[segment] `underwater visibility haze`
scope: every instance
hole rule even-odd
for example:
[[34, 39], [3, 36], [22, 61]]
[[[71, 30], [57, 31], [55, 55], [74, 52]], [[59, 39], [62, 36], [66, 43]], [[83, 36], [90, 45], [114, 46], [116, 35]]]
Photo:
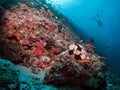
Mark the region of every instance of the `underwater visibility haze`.
[[[96, 47], [97, 52], [106, 57], [106, 62], [111, 70], [118, 75], [120, 75], [120, 56], [119, 58], [120, 44], [119, 36], [120, 30], [120, 1], [118, 0], [47, 0], [49, 4], [50, 2], [57, 10], [63, 14], [73, 22], [78, 28], [82, 28], [82, 29], [85, 34], [83, 38], [85, 40], [92, 38]], [[79, 29], [75, 32], [77, 33], [81, 33], [81, 30], [80, 32]]]
[[120, 0], [1, 0], [0, 3], [0, 90], [120, 90], [120, 43], [119, 35], [120, 31]]

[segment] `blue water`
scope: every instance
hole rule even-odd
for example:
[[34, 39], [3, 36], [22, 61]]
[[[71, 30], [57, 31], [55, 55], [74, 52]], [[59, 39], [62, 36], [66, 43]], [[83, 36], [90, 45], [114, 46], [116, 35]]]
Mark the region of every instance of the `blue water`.
[[[83, 39], [85, 40], [91, 38], [92, 38], [95, 40], [94, 44], [96, 47], [97, 52], [101, 54], [101, 55], [106, 57], [106, 63], [109, 69], [114, 73], [118, 75], [120, 75], [120, 52], [119, 54], [120, 48], [120, 41], [119, 37], [120, 31], [120, 0], [47, 0], [49, 4], [50, 3], [51, 3], [53, 7], [64, 15], [78, 27], [81, 28], [86, 33]], [[80, 31], [81, 29], [78, 29], [77, 32], [78, 33], [82, 32]]]

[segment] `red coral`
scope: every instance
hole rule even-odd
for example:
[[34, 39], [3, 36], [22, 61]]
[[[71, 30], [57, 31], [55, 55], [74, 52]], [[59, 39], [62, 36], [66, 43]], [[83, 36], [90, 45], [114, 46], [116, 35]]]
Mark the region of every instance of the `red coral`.
[[53, 49], [54, 53], [58, 53], [59, 51], [59, 49], [57, 48], [55, 48]]
[[43, 47], [43, 45], [40, 41], [37, 46], [38, 49], [42, 49]]
[[43, 51], [43, 45], [41, 42], [39, 44], [38, 42], [37, 49], [33, 52], [37, 55], [42, 55]]
[[84, 58], [80, 61], [84, 61], [89, 60], [87, 57], [85, 58]]
[[37, 55], [42, 55], [43, 51], [44, 50], [38, 49], [37, 49], [33, 52]]
[[46, 67], [50, 67], [51, 65], [51, 63], [50, 63], [46, 65]]
[[35, 22], [31, 22], [30, 25], [30, 29], [31, 29], [37, 24]]
[[55, 55], [54, 54], [50, 52], [49, 57], [50, 55], [50, 58], [54, 60], [55, 59]]
[[85, 45], [87, 46], [86, 47], [90, 48], [94, 48], [94, 46], [90, 43], [89, 43]]
[[44, 63], [40, 61], [36, 63], [36, 64], [38, 68], [42, 68], [44, 64], [42, 64]]
[[46, 64], [39, 60], [36, 60], [35, 63], [36, 67], [39, 68], [44, 68], [52, 66], [51, 65], [51, 63]]
[[89, 43], [85, 45], [88, 52], [92, 52], [93, 53], [94, 52], [94, 48], [96, 48], [90, 43]]
[[48, 30], [53, 31], [55, 30], [55, 27], [53, 26], [48, 26]]

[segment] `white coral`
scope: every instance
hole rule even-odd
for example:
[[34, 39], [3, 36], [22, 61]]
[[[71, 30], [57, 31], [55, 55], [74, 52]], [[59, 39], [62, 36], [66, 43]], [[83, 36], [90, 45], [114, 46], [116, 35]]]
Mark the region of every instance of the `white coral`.
[[50, 63], [51, 60], [50, 57], [46, 56], [42, 56], [40, 60], [41, 60], [45, 63], [48, 64], [46, 63]]

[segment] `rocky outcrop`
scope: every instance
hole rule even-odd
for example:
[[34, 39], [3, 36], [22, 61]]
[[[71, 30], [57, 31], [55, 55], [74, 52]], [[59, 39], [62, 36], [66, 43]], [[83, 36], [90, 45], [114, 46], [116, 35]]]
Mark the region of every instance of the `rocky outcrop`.
[[[97, 71], [97, 68], [102, 66], [104, 67], [104, 65], [98, 66], [96, 66], [96, 68], [93, 68], [93, 71], [92, 73], [90, 70], [87, 70], [93, 67], [92, 66], [94, 66], [94, 64], [90, 67], [88, 67], [91, 64], [88, 64], [88, 66], [87, 65], [87, 63], [82, 64], [80, 65], [72, 61], [69, 57], [65, 56], [55, 62], [51, 68], [46, 72], [45, 78], [43, 82], [46, 84], [48, 84], [58, 86], [66, 86], [75, 87], [79, 87], [86, 90], [87, 89], [97, 90], [101, 90], [101, 88], [105, 87], [105, 76], [103, 72], [103, 68], [101, 71]], [[95, 64], [99, 65], [98, 63]], [[101, 72], [101, 76], [100, 74]]]
[[10, 61], [6, 60], [0, 59], [0, 90], [3, 89], [8, 90], [12, 90], [10, 89], [15, 90], [19, 90], [20, 82], [20, 81], [19, 78], [20, 80], [19, 71], [15, 69], [15, 67]]
[[66, 59], [61, 58], [61, 59], [56, 61], [51, 68], [46, 74], [45, 80], [44, 83], [51, 84], [52, 84], [52, 83], [56, 85], [61, 85], [59, 86], [63, 85], [63, 86], [68, 84], [69, 85], [75, 85], [73, 83], [75, 82], [72, 82], [77, 80], [77, 78], [81, 77], [81, 73], [83, 70], [83, 68], [81, 66], [77, 65], [75, 64], [77, 63], [72, 62], [72, 60], [68, 57], [64, 58]]

